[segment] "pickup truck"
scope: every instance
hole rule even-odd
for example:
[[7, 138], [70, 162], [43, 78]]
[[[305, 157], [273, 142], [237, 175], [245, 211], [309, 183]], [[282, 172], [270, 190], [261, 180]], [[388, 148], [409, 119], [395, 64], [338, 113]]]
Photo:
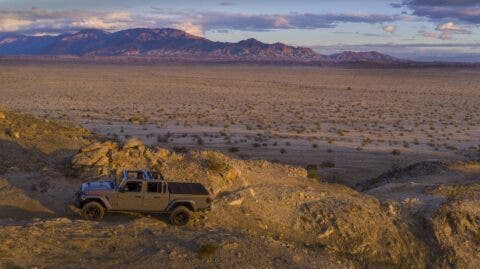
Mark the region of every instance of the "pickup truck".
[[117, 211], [124, 212], [169, 213], [171, 223], [175, 225], [184, 225], [188, 223], [190, 219], [191, 212], [199, 211], [203, 211], [211, 209], [212, 200], [208, 191], [202, 184], [198, 183], [170, 182], [165, 181], [160, 173], [139, 170], [131, 171], [125, 170], [119, 184], [114, 181], [88, 182], [82, 184], [80, 190], [75, 193], [74, 198], [74, 202], [77, 207], [81, 209], [83, 218], [87, 220], [98, 221], [102, 220], [105, 212]]

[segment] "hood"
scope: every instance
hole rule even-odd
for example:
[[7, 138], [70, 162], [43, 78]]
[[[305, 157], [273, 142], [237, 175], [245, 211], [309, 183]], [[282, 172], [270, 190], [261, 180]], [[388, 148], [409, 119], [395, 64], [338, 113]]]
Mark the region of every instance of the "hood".
[[113, 181], [102, 181], [100, 182], [91, 182], [83, 183], [81, 188], [83, 193], [88, 194], [92, 194], [102, 192], [109, 192], [114, 191], [115, 187], [115, 182]]

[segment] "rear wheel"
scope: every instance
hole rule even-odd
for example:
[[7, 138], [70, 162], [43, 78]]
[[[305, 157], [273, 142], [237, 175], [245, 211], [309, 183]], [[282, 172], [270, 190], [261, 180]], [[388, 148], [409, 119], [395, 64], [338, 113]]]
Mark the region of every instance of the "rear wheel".
[[170, 219], [171, 223], [178, 226], [182, 226], [185, 225], [189, 222], [190, 218], [190, 212], [186, 207], [182, 206], [177, 206], [170, 214]]
[[103, 219], [104, 213], [104, 209], [102, 205], [100, 203], [91, 201], [82, 206], [82, 215], [85, 220], [94, 221], [100, 221]]

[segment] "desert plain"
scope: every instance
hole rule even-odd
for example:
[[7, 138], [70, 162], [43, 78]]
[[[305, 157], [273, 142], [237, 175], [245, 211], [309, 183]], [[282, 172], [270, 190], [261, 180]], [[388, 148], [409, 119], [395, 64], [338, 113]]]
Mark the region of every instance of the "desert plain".
[[[0, 260], [4, 267], [63, 267], [67, 268], [122, 267], [155, 268], [160, 263], [170, 268], [357, 268], [361, 267], [428, 268], [475, 268], [480, 256], [479, 180], [480, 176], [480, 70], [471, 68], [348, 68], [238, 64], [118, 64], [75, 62], [4, 62], [0, 66], [1, 181]], [[183, 228], [172, 227], [164, 219], [139, 214], [113, 215], [101, 223], [82, 221], [71, 205], [71, 196], [81, 182], [107, 177], [121, 169], [135, 167], [159, 170], [170, 180], [198, 181], [206, 185], [215, 197], [213, 212], [197, 216], [193, 224]], [[128, 157], [132, 161], [125, 163], [106, 157], [106, 153]]]
[[97, 133], [121, 140], [136, 136], [150, 145], [157, 145], [178, 151], [193, 149], [213, 149], [241, 159], [264, 159], [279, 163], [319, 167], [319, 173], [327, 180], [356, 185], [357, 181], [372, 177], [393, 167], [428, 159], [462, 159], [466, 151], [480, 148], [480, 69], [459, 69], [331, 68], [296, 66], [263, 66], [259, 65], [171, 64], [145, 66], [69, 63], [34, 63], [30, 64], [3, 64], [0, 69], [1, 103], [6, 108], [86, 128]]

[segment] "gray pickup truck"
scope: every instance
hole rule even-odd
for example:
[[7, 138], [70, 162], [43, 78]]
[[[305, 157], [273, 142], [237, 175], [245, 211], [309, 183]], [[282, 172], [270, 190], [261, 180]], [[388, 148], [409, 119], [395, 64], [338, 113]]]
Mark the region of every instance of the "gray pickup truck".
[[112, 211], [128, 211], [152, 213], [169, 213], [172, 224], [179, 225], [184, 225], [188, 223], [190, 219], [190, 212], [199, 211], [203, 211], [211, 209], [212, 200], [209, 193], [203, 185], [198, 183], [168, 182], [164, 180], [161, 174], [142, 170], [134, 171], [123, 171], [123, 176], [119, 185], [114, 181], [91, 182], [83, 183], [80, 190], [75, 193], [74, 197], [75, 205], [82, 210], [82, 216], [87, 220], [100, 221], [103, 217], [105, 212]]

